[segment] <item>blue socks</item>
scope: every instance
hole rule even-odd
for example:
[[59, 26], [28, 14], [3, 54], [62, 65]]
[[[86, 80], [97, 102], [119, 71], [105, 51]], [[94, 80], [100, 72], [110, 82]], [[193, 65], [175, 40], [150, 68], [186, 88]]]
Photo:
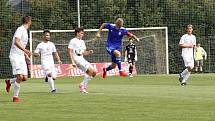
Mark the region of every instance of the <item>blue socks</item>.
[[121, 71], [121, 57], [116, 57], [116, 63], [118, 67], [119, 71]]

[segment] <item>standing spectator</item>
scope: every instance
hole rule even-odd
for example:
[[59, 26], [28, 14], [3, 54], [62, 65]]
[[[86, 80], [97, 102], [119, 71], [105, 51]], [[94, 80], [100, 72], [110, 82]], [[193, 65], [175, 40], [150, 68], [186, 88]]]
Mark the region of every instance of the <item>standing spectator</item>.
[[198, 43], [194, 52], [194, 56], [196, 64], [195, 69], [196, 72], [200, 71], [202, 74], [203, 71], [203, 67], [202, 69], [203, 65], [203, 56], [205, 60], [207, 59], [207, 55], [206, 51], [202, 48], [200, 43]]

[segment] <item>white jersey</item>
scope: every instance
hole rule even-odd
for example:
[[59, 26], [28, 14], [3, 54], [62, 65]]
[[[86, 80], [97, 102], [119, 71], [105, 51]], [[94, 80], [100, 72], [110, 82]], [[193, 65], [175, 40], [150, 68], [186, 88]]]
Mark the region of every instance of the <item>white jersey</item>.
[[[189, 35], [190, 34], [184, 34], [181, 38], [179, 44], [189, 44], [196, 45], [196, 38], [193, 34]], [[193, 48], [182, 48], [182, 54], [183, 58], [185, 56], [192, 56], [193, 58]]]
[[56, 48], [53, 42], [47, 41], [49, 42], [44, 43], [46, 42], [42, 42], [38, 44], [34, 52], [35, 53], [39, 53], [41, 57], [41, 61], [42, 65], [48, 65], [52, 64], [50, 65], [54, 64], [53, 53], [54, 52], [56, 52]]
[[75, 62], [80, 69], [85, 72], [90, 68], [93, 68], [91, 64], [86, 60], [84, 59], [83, 54], [86, 49], [86, 46], [84, 41], [82, 40], [76, 39], [78, 38], [73, 38], [72, 40], [71, 38], [68, 48], [69, 48], [73, 50], [73, 54], [72, 52]]
[[76, 39], [78, 38], [73, 38], [72, 40], [71, 38], [68, 48], [69, 48], [73, 50], [73, 54], [72, 52], [74, 59], [75, 59], [81, 56], [82, 58], [83, 56], [83, 54], [86, 49], [86, 46], [84, 41], [82, 40]]
[[18, 27], [13, 37], [12, 45], [10, 51], [10, 55], [16, 54], [21, 55], [25, 56], [24, 55], [24, 52], [15, 45], [15, 38], [19, 38], [20, 40], [21, 45], [24, 47], [26, 47], [26, 46], [28, 42], [28, 35], [27, 30], [23, 25], [19, 27]]

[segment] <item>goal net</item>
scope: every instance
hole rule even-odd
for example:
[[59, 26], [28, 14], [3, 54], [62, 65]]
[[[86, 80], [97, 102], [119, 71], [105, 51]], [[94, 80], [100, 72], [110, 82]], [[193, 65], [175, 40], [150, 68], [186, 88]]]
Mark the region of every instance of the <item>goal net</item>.
[[[136, 35], [140, 40], [140, 42], [134, 44], [137, 46], [138, 60], [136, 63], [136, 70], [138, 74], [168, 74], [169, 72], [168, 61], [168, 36], [167, 27], [153, 27], [149, 28], [127, 28], [130, 32]], [[94, 50], [94, 54], [85, 57], [85, 59], [92, 63], [98, 63], [111, 62], [111, 58], [110, 57], [106, 51], [106, 47], [105, 49], [107, 39], [108, 31], [106, 30], [103, 31], [101, 36], [101, 40], [96, 40], [95, 35], [98, 30], [99, 29], [85, 29], [85, 35], [83, 39], [84, 40], [87, 47], [87, 48], [92, 49]], [[70, 64], [70, 60], [67, 56], [67, 49], [69, 42], [73, 37], [74, 39], [74, 30], [50, 30], [51, 34], [51, 41], [55, 43], [55, 45], [63, 63], [64, 64]], [[42, 37], [43, 31], [41, 30], [38, 30], [34, 31], [30, 31], [30, 48], [32, 52], [33, 52], [38, 44], [42, 41]], [[124, 61], [124, 53], [125, 47], [129, 42], [128, 37], [124, 36], [123, 41], [122, 46], [123, 44], [122, 53], [122, 61]], [[35, 65], [40, 65], [41, 63], [40, 58], [32, 58], [31, 67], [32, 67]], [[32, 72], [32, 68], [31, 68], [31, 72]]]

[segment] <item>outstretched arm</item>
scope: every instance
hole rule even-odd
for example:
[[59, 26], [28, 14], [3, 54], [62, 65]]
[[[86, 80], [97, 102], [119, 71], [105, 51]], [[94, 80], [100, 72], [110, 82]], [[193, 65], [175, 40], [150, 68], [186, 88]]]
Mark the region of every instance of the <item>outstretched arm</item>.
[[67, 49], [67, 53], [72, 63], [73, 68], [74, 67], [77, 67], [74, 60], [73, 53], [72, 55], [73, 50], [69, 48]]
[[83, 54], [84, 55], [88, 55], [93, 54], [93, 50], [90, 50], [86, 49]]
[[101, 38], [101, 33], [103, 28], [104, 29], [106, 25], [106, 23], [103, 23], [100, 27], [97, 33], [96, 32], [96, 37], [99, 38]]
[[135, 42], [139, 42], [139, 38], [133, 34], [129, 32], [128, 31], [128, 35], [131, 39], [137, 41]]
[[57, 60], [59, 64], [63, 64], [62, 63], [59, 56], [58, 52], [54, 52], [54, 55]]

